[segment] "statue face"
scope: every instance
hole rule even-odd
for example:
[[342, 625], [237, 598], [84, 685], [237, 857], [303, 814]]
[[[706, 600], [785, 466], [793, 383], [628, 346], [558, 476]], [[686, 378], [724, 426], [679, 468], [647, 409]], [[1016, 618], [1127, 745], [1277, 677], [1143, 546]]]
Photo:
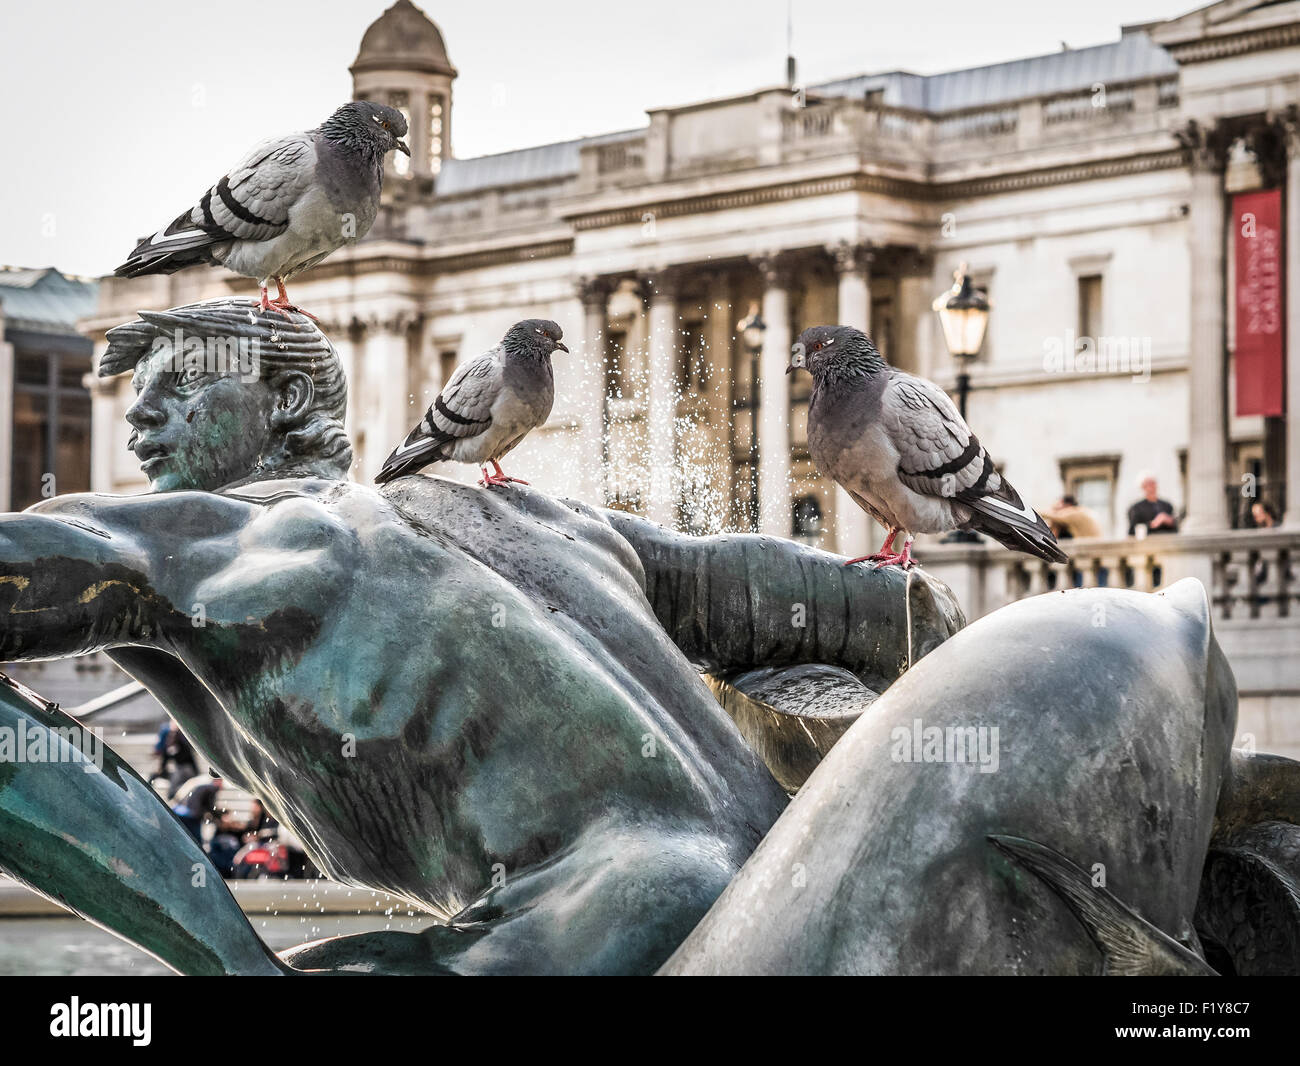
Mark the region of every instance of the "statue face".
[[247, 380], [238, 374], [190, 366], [178, 370], [169, 352], [158, 352], [140, 358], [132, 379], [137, 395], [125, 416], [134, 429], [128, 445], [139, 459], [153, 491], [214, 490], [257, 474], [262, 459], [273, 451], [276, 435], [270, 424], [277, 394], [266, 380]]

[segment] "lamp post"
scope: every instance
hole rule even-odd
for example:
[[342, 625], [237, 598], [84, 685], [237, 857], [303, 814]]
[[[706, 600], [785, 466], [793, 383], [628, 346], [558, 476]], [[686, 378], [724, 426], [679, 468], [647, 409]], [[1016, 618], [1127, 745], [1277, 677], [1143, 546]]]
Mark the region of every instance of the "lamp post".
[[[984, 291], [973, 287], [964, 262], [954, 274], [954, 286], [938, 297], [932, 305], [939, 317], [946, 345], [957, 366], [958, 409], [964, 421], [967, 416], [967, 403], [970, 385], [969, 367], [980, 351], [986, 331], [990, 309], [990, 304]], [[958, 529], [943, 538], [943, 543], [982, 543], [982, 539], [975, 531]]]
[[748, 404], [750, 419], [750, 516], [754, 529], [758, 528], [758, 395], [761, 353], [763, 349], [766, 326], [757, 304], [751, 304], [748, 316], [738, 324], [737, 330], [750, 355], [750, 392]]
[[970, 385], [969, 366], [979, 353], [986, 331], [990, 309], [990, 304], [984, 291], [973, 287], [966, 271], [966, 264], [962, 263], [954, 274], [954, 285], [951, 289], [938, 297], [932, 305], [939, 317], [946, 345], [958, 368], [957, 382], [959, 412], [965, 420], [967, 413], [967, 399]]

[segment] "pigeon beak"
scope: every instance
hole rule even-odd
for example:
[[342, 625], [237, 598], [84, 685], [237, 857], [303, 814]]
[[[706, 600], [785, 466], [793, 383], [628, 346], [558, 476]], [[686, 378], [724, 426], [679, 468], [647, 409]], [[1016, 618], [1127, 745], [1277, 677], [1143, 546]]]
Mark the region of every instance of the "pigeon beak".
[[558, 350], [562, 351], [568, 354], [569, 350], [565, 344], [557, 341], [555, 346], [557, 351]]
[[791, 361], [786, 370], [786, 376], [790, 375], [799, 369], [806, 369], [806, 356], [802, 353], [796, 353], [792, 355]]
[[410, 150], [406, 143], [398, 139], [395, 143], [395, 148], [405, 154], [409, 157], [411, 154]]

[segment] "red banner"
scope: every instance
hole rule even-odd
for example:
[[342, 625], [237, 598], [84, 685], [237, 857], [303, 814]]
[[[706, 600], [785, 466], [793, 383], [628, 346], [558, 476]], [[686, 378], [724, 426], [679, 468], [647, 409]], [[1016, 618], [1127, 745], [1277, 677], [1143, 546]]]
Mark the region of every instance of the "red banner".
[[1236, 415], [1284, 415], [1284, 347], [1283, 242], [1281, 222], [1281, 189], [1274, 189], [1233, 196], [1233, 216], [1235, 259], [1235, 372]]

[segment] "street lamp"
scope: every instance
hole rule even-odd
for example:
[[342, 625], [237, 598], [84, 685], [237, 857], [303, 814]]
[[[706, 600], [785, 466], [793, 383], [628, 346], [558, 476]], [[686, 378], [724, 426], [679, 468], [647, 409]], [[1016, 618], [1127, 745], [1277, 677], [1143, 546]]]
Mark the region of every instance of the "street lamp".
[[737, 325], [737, 330], [750, 355], [750, 395], [748, 404], [750, 419], [750, 508], [753, 527], [758, 529], [758, 388], [760, 361], [767, 326], [762, 317], [757, 304], [751, 304], [748, 316]]
[[741, 335], [744, 342], [751, 353], [760, 353], [762, 349], [765, 331], [767, 327], [762, 318], [757, 304], [751, 304], [749, 315], [738, 324], [737, 328]]
[[[932, 305], [939, 318], [949, 352], [956, 362], [958, 371], [956, 380], [959, 412], [964, 421], [967, 414], [967, 402], [970, 384], [969, 367], [980, 351], [986, 331], [990, 309], [990, 304], [984, 291], [973, 287], [964, 262], [954, 274], [954, 285], [951, 289], [938, 297]], [[953, 531], [943, 538], [943, 543], [982, 543], [982, 539], [975, 531], [958, 529]]]
[[970, 380], [969, 365], [979, 353], [986, 331], [990, 309], [990, 304], [984, 291], [973, 287], [966, 271], [966, 263], [962, 263], [954, 274], [954, 286], [935, 300], [932, 307], [938, 314], [948, 350], [958, 365], [957, 383], [959, 412], [965, 420]]

